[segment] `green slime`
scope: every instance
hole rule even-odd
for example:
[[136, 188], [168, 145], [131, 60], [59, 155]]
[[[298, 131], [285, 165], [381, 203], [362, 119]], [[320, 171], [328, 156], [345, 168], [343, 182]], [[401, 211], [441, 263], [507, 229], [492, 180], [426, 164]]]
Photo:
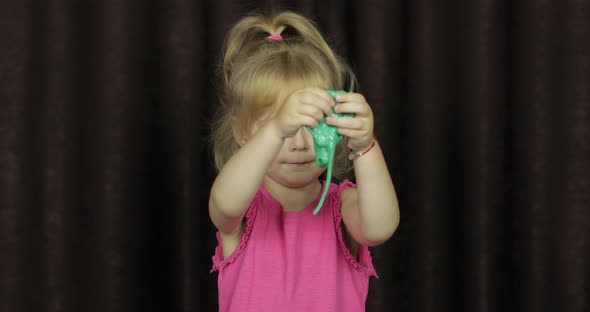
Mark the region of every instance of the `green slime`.
[[[333, 161], [337, 144], [342, 140], [343, 136], [337, 132], [337, 127], [326, 124], [325, 117], [323, 117], [315, 128], [307, 127], [311, 134], [314, 140], [314, 147], [316, 155], [315, 160], [318, 167], [323, 167], [328, 166], [326, 180], [321, 198], [316, 208], [314, 209], [313, 214], [316, 215], [319, 211], [323, 204], [331, 182], [333, 165]], [[354, 114], [350, 113], [336, 113], [333, 108], [331, 116], [338, 117], [354, 117]], [[346, 91], [340, 90], [332, 90], [328, 89], [327, 91], [334, 99], [336, 102], [336, 96], [342, 93], [346, 93]], [[337, 101], [336, 104], [340, 104]]]

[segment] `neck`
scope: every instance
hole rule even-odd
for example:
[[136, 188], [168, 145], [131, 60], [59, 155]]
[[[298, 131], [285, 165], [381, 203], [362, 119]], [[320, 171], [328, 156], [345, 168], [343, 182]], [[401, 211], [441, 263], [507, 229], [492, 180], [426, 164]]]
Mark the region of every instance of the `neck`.
[[263, 184], [266, 190], [280, 203], [285, 211], [298, 211], [303, 209], [309, 205], [315, 200], [322, 189], [322, 186], [319, 180], [317, 180], [304, 186], [298, 187], [292, 187], [284, 186], [271, 179], [267, 175], [264, 179]]

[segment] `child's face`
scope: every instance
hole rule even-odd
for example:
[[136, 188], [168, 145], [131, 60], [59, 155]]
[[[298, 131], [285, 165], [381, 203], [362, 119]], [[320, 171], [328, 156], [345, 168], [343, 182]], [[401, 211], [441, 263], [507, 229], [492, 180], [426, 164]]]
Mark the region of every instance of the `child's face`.
[[315, 160], [315, 155], [313, 138], [307, 129], [301, 128], [294, 137], [286, 138], [279, 152], [273, 161], [267, 173], [268, 176], [278, 183], [285, 186], [292, 187], [300, 187], [305, 186], [316, 181], [326, 168], [321, 168], [316, 165]]

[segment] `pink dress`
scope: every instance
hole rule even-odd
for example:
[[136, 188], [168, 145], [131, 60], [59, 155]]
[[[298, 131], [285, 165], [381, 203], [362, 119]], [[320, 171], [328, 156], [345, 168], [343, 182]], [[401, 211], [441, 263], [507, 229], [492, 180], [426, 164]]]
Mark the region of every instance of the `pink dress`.
[[317, 311], [328, 312], [365, 311], [370, 275], [377, 276], [372, 263], [370, 252], [367, 246], [359, 246], [358, 257], [354, 258], [345, 244], [341, 225], [342, 219], [340, 208], [342, 189], [356, 186], [346, 179], [339, 185], [331, 184], [323, 206], [317, 215], [311, 214], [320, 199], [319, 195], [309, 206], [298, 212], [283, 211], [282, 206], [262, 186], [255, 196], [246, 215], [246, 225], [240, 244], [227, 259], [223, 258], [220, 237], [217, 232], [218, 245], [215, 250], [212, 272], [218, 271], [218, 290], [219, 310], [223, 312], [230, 311], [274, 311], [299, 311], [310, 312]]

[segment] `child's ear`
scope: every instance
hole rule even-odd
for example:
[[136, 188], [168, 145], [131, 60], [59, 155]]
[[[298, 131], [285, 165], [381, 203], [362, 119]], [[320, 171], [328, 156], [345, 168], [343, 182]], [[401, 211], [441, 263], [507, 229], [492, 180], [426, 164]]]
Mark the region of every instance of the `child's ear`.
[[237, 124], [237, 122], [236, 117], [232, 117], [231, 123], [232, 129], [232, 131], [234, 139], [239, 146], [242, 147], [246, 142], [247, 141], [244, 135], [243, 131], [240, 130]]

